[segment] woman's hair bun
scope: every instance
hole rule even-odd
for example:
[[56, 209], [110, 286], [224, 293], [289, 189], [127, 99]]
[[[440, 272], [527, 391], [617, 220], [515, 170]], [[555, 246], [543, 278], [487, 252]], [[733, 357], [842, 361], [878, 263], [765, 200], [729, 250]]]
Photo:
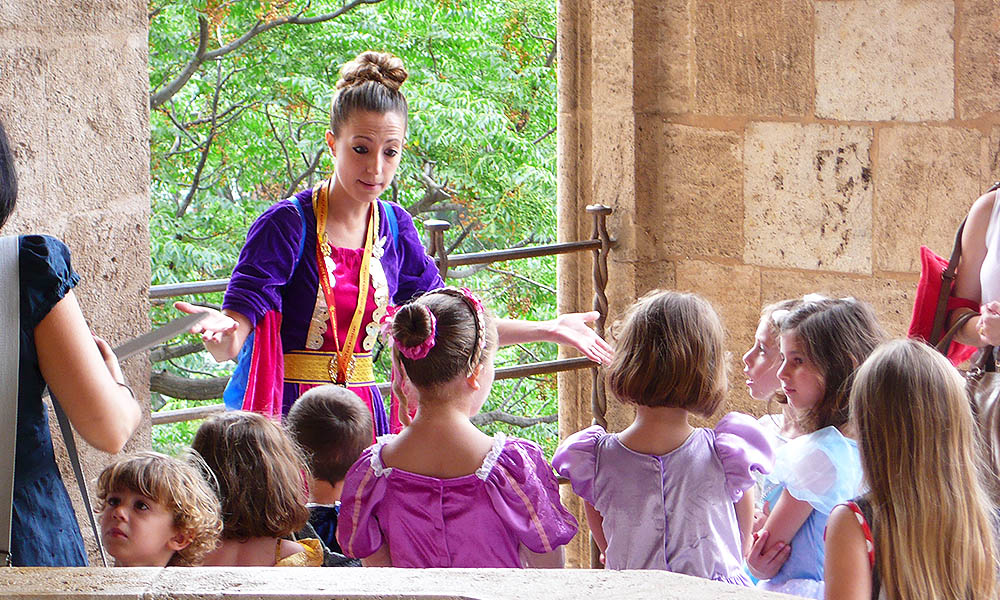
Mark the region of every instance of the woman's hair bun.
[[370, 51], [364, 51], [354, 59], [344, 64], [340, 71], [341, 76], [335, 85], [338, 90], [355, 86], [371, 81], [379, 83], [393, 91], [398, 91], [407, 78], [408, 74], [401, 59], [389, 53]]
[[409, 303], [402, 306], [393, 317], [392, 336], [401, 345], [407, 347], [415, 347], [425, 342], [432, 333], [432, 316], [428, 307], [418, 303]]

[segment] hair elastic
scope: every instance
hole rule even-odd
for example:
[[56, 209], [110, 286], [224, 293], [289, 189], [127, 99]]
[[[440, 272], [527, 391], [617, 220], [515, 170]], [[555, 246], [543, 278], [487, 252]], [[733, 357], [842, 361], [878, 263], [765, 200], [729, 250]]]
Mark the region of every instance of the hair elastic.
[[436, 318], [433, 312], [429, 309], [425, 307], [430, 319], [430, 331], [426, 339], [416, 346], [405, 346], [396, 340], [395, 346], [400, 353], [405, 357], [411, 360], [418, 360], [424, 358], [435, 345], [436, 329]]

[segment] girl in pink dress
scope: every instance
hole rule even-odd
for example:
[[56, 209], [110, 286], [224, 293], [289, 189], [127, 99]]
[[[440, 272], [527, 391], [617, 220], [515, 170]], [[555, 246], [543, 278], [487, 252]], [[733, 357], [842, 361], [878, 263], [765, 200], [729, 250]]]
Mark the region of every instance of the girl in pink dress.
[[[415, 418], [397, 435], [384, 436], [362, 454], [345, 478], [337, 537], [345, 553], [369, 566], [428, 567], [562, 567], [564, 546], [577, 532], [577, 522], [561, 504], [555, 474], [536, 444], [499, 433], [491, 437], [479, 431], [468, 419], [480, 410], [492, 386], [494, 375], [493, 359], [497, 343], [496, 327], [479, 300], [466, 289], [441, 288], [401, 307], [392, 320], [393, 362], [419, 405]], [[402, 399], [401, 415], [406, 415], [406, 398]]]

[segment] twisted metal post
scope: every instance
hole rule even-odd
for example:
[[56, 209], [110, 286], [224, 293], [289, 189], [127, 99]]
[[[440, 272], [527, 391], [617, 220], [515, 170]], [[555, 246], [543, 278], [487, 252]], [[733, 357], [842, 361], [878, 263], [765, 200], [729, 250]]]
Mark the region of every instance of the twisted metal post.
[[[601, 241], [600, 248], [593, 249], [593, 257], [594, 309], [601, 314], [594, 324], [596, 333], [604, 338], [609, 305], [606, 290], [608, 279], [608, 270], [607, 259], [614, 240], [609, 236], [607, 228], [607, 217], [613, 211], [610, 207], [599, 205], [590, 205], [585, 208], [593, 217], [593, 226], [592, 239]], [[593, 424], [597, 424], [607, 428], [606, 412], [607, 408], [606, 390], [599, 378], [599, 370], [596, 366], [592, 371], [592, 388], [591, 401], [593, 417]]]
[[449, 266], [449, 258], [447, 254], [447, 249], [444, 240], [444, 232], [451, 228], [451, 224], [446, 221], [434, 219], [424, 221], [424, 225], [429, 234], [429, 246], [427, 250], [428, 255], [435, 257], [442, 280], [446, 279]]
[[[611, 214], [612, 208], [602, 205], [590, 205], [585, 208], [593, 217], [593, 229], [591, 240], [600, 240], [600, 247], [593, 250], [594, 309], [601, 314], [594, 324], [596, 333], [603, 338], [605, 334], [605, 327], [609, 306], [606, 290], [608, 279], [608, 268], [607, 261], [610, 250], [614, 243], [607, 230], [607, 216]], [[599, 367], [591, 368], [592, 382], [591, 404], [593, 417], [592, 423], [607, 428], [606, 412], [607, 408], [606, 390], [603, 381], [600, 377]], [[601, 552], [591, 534], [591, 568], [603, 569], [600, 559]]]

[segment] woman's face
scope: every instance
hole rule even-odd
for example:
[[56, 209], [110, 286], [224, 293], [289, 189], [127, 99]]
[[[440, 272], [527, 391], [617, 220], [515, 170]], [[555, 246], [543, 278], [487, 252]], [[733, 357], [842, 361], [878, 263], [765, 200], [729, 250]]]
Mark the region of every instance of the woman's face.
[[777, 377], [777, 372], [781, 362], [778, 341], [775, 337], [766, 319], [762, 319], [756, 331], [753, 345], [743, 356], [744, 372], [751, 397], [761, 401], [769, 399], [774, 393], [780, 389], [781, 384]]
[[334, 189], [356, 201], [366, 203], [374, 202], [389, 186], [399, 165], [405, 133], [405, 117], [397, 112], [378, 113], [366, 111], [355, 111], [342, 125], [337, 136], [328, 130], [326, 138], [336, 161]]
[[805, 414], [816, 406], [821, 400], [825, 393], [825, 378], [817, 366], [809, 357], [799, 337], [793, 332], [780, 333], [780, 349], [783, 360], [777, 374], [782, 390], [786, 396], [789, 404], [800, 414]]

